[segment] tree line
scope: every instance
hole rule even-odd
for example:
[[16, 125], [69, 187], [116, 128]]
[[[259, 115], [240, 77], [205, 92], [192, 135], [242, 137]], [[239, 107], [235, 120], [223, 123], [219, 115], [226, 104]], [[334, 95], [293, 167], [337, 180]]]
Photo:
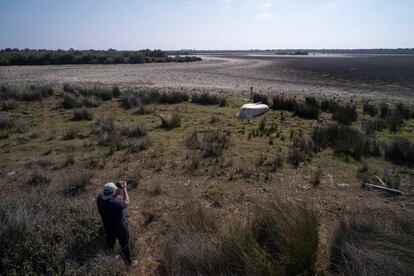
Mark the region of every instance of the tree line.
[[71, 49], [67, 50], [37, 50], [25, 49], [23, 50], [7, 48], [0, 51], [0, 66], [15, 65], [52, 65], [75, 64], [137, 64], [159, 62], [188, 62], [201, 60], [200, 58], [193, 56], [170, 56], [165, 52], [158, 49], [154, 50], [124, 51], [118, 51], [113, 49], [105, 50], [75, 50]]

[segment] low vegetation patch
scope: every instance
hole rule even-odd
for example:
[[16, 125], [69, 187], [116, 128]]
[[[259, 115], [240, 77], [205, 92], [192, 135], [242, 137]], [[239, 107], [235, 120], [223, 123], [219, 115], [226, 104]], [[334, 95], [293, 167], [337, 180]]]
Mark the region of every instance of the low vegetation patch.
[[173, 113], [168, 113], [162, 114], [160, 115], [161, 123], [161, 127], [165, 129], [170, 130], [174, 128], [180, 127], [181, 123], [181, 119], [180, 115], [176, 112], [171, 112]]
[[320, 114], [320, 108], [319, 104], [315, 98], [313, 97], [306, 97], [304, 102], [298, 102], [295, 106], [294, 114], [302, 118], [309, 119], [318, 119]]
[[352, 104], [348, 103], [350, 104], [341, 104], [337, 106], [333, 112], [333, 114], [332, 119], [342, 124], [349, 125], [356, 121], [358, 117], [358, 114], [356, 110], [356, 105]]
[[204, 105], [216, 105], [225, 106], [226, 104], [226, 99], [222, 97], [220, 97], [216, 95], [207, 93], [208, 92], [204, 92], [202, 93], [196, 93], [192, 95], [191, 102], [194, 103]]
[[274, 96], [272, 99], [272, 109], [277, 110], [284, 110], [293, 112], [295, 109], [296, 103], [296, 99], [292, 97], [282, 96], [284, 95], [277, 95], [279, 96]]
[[318, 221], [315, 212], [305, 208], [283, 203], [278, 200], [274, 199], [264, 204], [258, 204], [254, 210], [251, 218], [246, 222], [230, 221], [230, 228], [224, 229], [220, 227], [217, 218], [209, 211], [199, 205], [188, 206], [172, 219], [169, 227], [164, 236], [161, 246], [161, 264], [158, 274], [165, 275], [273, 275], [279, 274], [284, 275], [313, 274], [315, 267], [316, 253], [318, 245]]
[[402, 221], [398, 221], [391, 224], [368, 217], [360, 217], [350, 222], [342, 222], [337, 232], [333, 247], [332, 262], [332, 271], [341, 275], [410, 275], [414, 268], [413, 262], [414, 250], [413, 228], [414, 224], [410, 216], [406, 213], [406, 218]]
[[78, 108], [74, 109], [73, 114], [73, 120], [78, 121], [87, 120], [89, 121], [93, 119], [93, 114], [85, 107], [80, 107], [82, 108]]
[[95, 206], [86, 202], [80, 202], [67, 199], [41, 191], [32, 191], [34, 192], [21, 193], [4, 197], [0, 202], [0, 216], [2, 220], [0, 227], [0, 271], [6, 275], [22, 275], [81, 274], [89, 273], [94, 274], [115, 274], [116, 270], [113, 262], [110, 258], [103, 255], [104, 236], [100, 222], [94, 210]]

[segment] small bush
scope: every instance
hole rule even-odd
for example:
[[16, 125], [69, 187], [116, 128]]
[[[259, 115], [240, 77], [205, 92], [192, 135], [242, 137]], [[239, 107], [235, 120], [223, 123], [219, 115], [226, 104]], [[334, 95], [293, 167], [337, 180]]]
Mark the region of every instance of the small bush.
[[27, 89], [29, 90], [24, 90], [21, 95], [21, 99], [24, 101], [32, 101], [41, 100], [43, 97], [42, 91], [40, 90], [35, 90]]
[[401, 103], [399, 103], [395, 105], [395, 109], [399, 114], [402, 119], [406, 120], [410, 119], [410, 111], [409, 107]]
[[262, 103], [268, 105], [269, 105], [268, 97], [267, 96], [262, 94], [254, 93], [252, 99], [254, 103]]
[[80, 107], [82, 108], [78, 108], [74, 109], [73, 114], [73, 120], [77, 121], [88, 120], [92, 120], [93, 116], [93, 114], [85, 107]]
[[292, 113], [295, 109], [296, 103], [296, 99], [290, 97], [280, 96], [276, 96], [272, 98], [272, 109], [277, 110], [281, 110], [292, 111]]
[[13, 99], [7, 99], [3, 101], [2, 106], [2, 110], [7, 111], [16, 109], [17, 105], [15, 100]]
[[127, 149], [129, 153], [137, 153], [144, 150], [148, 149], [150, 146], [150, 141], [148, 137], [144, 137], [134, 141], [129, 141], [127, 145]]
[[267, 167], [269, 172], [276, 172], [278, 169], [283, 167], [284, 161], [284, 157], [281, 153], [277, 153], [271, 156], [270, 156], [263, 162], [266, 167]]
[[388, 221], [384, 222], [384, 218], [360, 217], [350, 222], [343, 221], [337, 231], [335, 240], [333, 246], [331, 267], [333, 271], [339, 275], [377, 275], [381, 276], [392, 275], [411, 275], [414, 268], [411, 256], [414, 254], [412, 243], [412, 231], [407, 231], [400, 225], [408, 225], [407, 229], [413, 229], [414, 224], [411, 219], [407, 219], [409, 215], [407, 214], [405, 220], [410, 222], [392, 222]]
[[385, 118], [385, 117], [389, 116], [390, 110], [390, 109], [387, 103], [381, 103], [380, 108], [380, 116], [381, 118]]
[[21, 91], [17, 89], [12, 88], [4, 86], [1, 86], [0, 91], [0, 98], [4, 99], [5, 100], [9, 99], [13, 99], [17, 100], [20, 99], [21, 95]]
[[319, 186], [319, 185], [321, 181], [322, 173], [322, 169], [320, 168], [318, 168], [314, 170], [313, 169], [310, 181], [311, 184], [315, 187]]
[[230, 137], [229, 134], [221, 131], [205, 134], [201, 143], [201, 147], [203, 154], [204, 157], [216, 157], [221, 156], [224, 150], [224, 149], [228, 147], [230, 141]]
[[162, 114], [160, 115], [161, 123], [161, 127], [168, 130], [179, 127], [181, 124], [181, 118], [179, 114], [175, 112], [171, 113]]
[[286, 275], [313, 274], [315, 270], [316, 255], [318, 244], [318, 220], [314, 212], [305, 208], [295, 206], [272, 199], [271, 201], [257, 205], [248, 223], [230, 222], [230, 228], [220, 229], [216, 216], [198, 204], [187, 206], [171, 219], [170, 226], [164, 235], [160, 248], [161, 258], [160, 275]]
[[364, 102], [363, 105], [363, 113], [365, 114], [369, 114], [371, 116], [376, 116], [378, 113], [378, 109], [376, 105], [374, 103], [370, 102]]
[[367, 134], [373, 134], [377, 131], [380, 131], [386, 128], [387, 128], [387, 123], [385, 119], [380, 118], [376, 117], [376, 118], [369, 119], [362, 122], [362, 127]]
[[125, 127], [121, 129], [120, 134], [124, 136], [126, 136], [130, 138], [135, 137], [140, 137], [148, 135], [143, 124], [139, 123], [129, 127]]
[[146, 105], [142, 103], [138, 105], [137, 114], [143, 115], [148, 114], [155, 113], [156, 110], [154, 106], [150, 105]]
[[413, 166], [414, 164], [414, 144], [412, 144], [409, 140], [402, 138], [396, 138], [391, 141], [387, 143], [386, 142], [385, 151], [385, 157], [393, 162], [397, 164]]
[[78, 129], [76, 128], [72, 128], [68, 129], [65, 133], [63, 137], [64, 140], [70, 140], [75, 139], [78, 135]]
[[122, 93], [121, 92], [120, 88], [116, 85], [112, 87], [112, 93], [113, 97], [117, 98], [121, 96]]
[[117, 148], [119, 148], [118, 130], [115, 127], [113, 119], [113, 118], [110, 117], [105, 115], [103, 116], [98, 118], [96, 122], [93, 126], [92, 128], [92, 132], [97, 135], [98, 140], [98, 144], [105, 146], [114, 146]]
[[309, 119], [318, 119], [320, 114], [320, 108], [319, 104], [314, 97], [306, 97], [305, 102], [296, 104], [294, 114], [302, 118]]
[[47, 185], [50, 183], [50, 179], [47, 174], [47, 172], [39, 167], [37, 168], [36, 168], [30, 177], [28, 181], [28, 184], [32, 186], [40, 186]]
[[63, 98], [62, 106], [66, 109], [70, 109], [77, 108], [81, 106], [81, 102], [80, 98], [75, 96], [74, 94], [64, 93]]
[[185, 142], [188, 148], [192, 149], [193, 150], [199, 149], [201, 144], [198, 138], [198, 131], [194, 130], [186, 139]]
[[335, 101], [331, 99], [325, 99], [321, 101], [320, 105], [323, 112], [327, 112], [334, 113], [335, 111], [338, 107], [338, 103]]
[[207, 93], [208, 92], [205, 92], [201, 93], [197, 93], [192, 95], [191, 102], [203, 105], [216, 105], [225, 106], [226, 104], [226, 99], [222, 97], [220, 97], [216, 95]]
[[188, 101], [189, 99], [188, 95], [186, 93], [182, 92], [173, 92], [167, 93], [169, 92], [165, 92], [161, 93], [158, 99], [158, 102], [161, 104], [174, 104]]
[[32, 123], [28, 120], [24, 118], [18, 118], [18, 119], [14, 121], [14, 127], [15, 131], [19, 133], [23, 133], [29, 129], [31, 124]]
[[356, 121], [358, 117], [358, 114], [356, 110], [356, 106], [352, 104], [344, 104], [342, 105], [338, 105], [336, 109], [333, 113], [333, 115], [332, 119], [342, 124], [349, 125]]
[[4, 114], [0, 114], [0, 130], [8, 130], [12, 128], [13, 126], [13, 121], [8, 115]]
[[312, 139], [315, 143], [316, 149], [332, 146], [337, 153], [344, 153], [352, 156], [357, 159], [359, 159], [363, 156], [380, 156], [381, 143], [372, 137], [369, 137], [359, 130], [351, 127], [339, 124], [332, 124], [327, 126], [319, 126], [315, 128], [312, 135]]
[[0, 216], [2, 222], [0, 228], [0, 242], [1, 246], [0, 255], [0, 270], [3, 275], [61, 275], [67, 273], [71, 275], [116, 275], [116, 266], [110, 257], [103, 257], [101, 253], [103, 251], [104, 237], [99, 216], [96, 215], [96, 208], [93, 203], [76, 201], [63, 198], [43, 190], [38, 192], [28, 192], [5, 196], [0, 201]]
[[76, 196], [86, 191], [86, 188], [91, 184], [91, 180], [93, 176], [93, 173], [89, 171], [77, 171], [76, 173], [70, 170], [66, 176], [64, 191], [64, 195], [68, 197], [71, 197]]
[[138, 93], [130, 91], [128, 91], [122, 95], [121, 103], [121, 107], [128, 109], [139, 106], [142, 106], [143, 104]]

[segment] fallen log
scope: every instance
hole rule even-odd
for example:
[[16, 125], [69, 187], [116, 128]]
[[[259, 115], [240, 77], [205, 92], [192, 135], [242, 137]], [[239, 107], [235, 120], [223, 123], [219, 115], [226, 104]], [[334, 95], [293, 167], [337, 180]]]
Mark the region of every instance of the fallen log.
[[399, 190], [389, 188], [377, 185], [366, 183], [364, 184], [368, 187], [370, 187], [375, 189], [379, 189], [387, 192], [393, 195], [402, 195], [402, 192]]

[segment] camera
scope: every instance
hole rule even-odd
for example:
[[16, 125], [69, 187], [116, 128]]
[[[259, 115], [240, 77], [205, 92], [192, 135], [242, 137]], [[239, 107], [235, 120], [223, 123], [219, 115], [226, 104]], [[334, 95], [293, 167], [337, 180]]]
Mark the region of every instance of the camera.
[[121, 189], [127, 185], [126, 181], [117, 181], [116, 184], [117, 188]]

